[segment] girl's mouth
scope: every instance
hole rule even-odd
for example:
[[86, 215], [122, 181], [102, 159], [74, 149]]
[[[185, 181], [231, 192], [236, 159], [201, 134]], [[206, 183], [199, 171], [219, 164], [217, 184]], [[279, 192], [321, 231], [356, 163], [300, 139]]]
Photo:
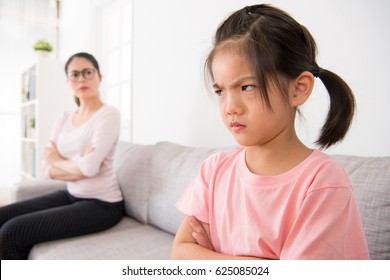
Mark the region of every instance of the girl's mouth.
[[246, 126], [237, 122], [230, 122], [230, 127], [231, 127], [233, 131], [238, 132], [239, 132], [245, 128]]

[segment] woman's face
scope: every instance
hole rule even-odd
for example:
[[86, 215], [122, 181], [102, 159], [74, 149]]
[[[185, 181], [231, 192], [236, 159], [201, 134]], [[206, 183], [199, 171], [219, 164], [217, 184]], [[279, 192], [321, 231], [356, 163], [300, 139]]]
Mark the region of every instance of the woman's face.
[[90, 61], [84, 58], [76, 57], [69, 63], [67, 71], [67, 76], [68, 82], [75, 96], [82, 100], [86, 101], [89, 99], [98, 97], [99, 91], [99, 86], [101, 81], [101, 77], [97, 70]]
[[221, 118], [223, 119], [225, 125], [235, 138], [238, 143], [243, 146], [262, 146], [275, 141], [281, 137], [290, 137], [293, 130], [295, 111], [284, 99], [276, 86], [269, 85], [269, 97], [272, 109], [267, 106], [260, 94], [257, 79], [247, 58], [231, 48], [221, 49], [214, 56], [211, 67], [212, 75], [214, 79], [214, 91], [218, 97]]

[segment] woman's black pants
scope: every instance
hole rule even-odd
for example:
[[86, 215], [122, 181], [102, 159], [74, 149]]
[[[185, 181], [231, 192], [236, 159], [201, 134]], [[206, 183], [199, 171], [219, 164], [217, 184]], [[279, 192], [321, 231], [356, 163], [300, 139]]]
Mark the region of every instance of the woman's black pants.
[[82, 199], [72, 196], [67, 190], [59, 191], [43, 196], [0, 207], [0, 259], [27, 259], [30, 251], [34, 245], [42, 242], [78, 236], [97, 232], [105, 230], [113, 226], [121, 220], [124, 210], [124, 202], [109, 203], [95, 199]]

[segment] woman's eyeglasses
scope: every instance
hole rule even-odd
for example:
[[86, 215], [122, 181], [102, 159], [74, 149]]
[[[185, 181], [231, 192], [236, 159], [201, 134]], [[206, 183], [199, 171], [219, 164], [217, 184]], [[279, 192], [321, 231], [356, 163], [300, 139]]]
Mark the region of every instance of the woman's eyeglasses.
[[81, 74], [83, 78], [87, 80], [93, 79], [95, 75], [96, 71], [96, 70], [91, 68], [87, 68], [80, 71], [75, 71], [67, 72], [67, 78], [72, 81], [77, 81], [79, 78]]

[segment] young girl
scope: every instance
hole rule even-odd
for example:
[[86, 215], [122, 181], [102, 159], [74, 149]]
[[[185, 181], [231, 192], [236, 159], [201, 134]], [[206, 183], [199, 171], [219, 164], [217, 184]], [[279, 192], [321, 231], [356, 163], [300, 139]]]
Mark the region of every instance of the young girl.
[[308, 148], [297, 137], [294, 126], [297, 108], [305, 102], [311, 94], [316, 76], [325, 84], [330, 96], [330, 110], [317, 142], [321, 148], [326, 148], [343, 139], [353, 118], [355, 102], [351, 90], [339, 76], [318, 66], [316, 62], [316, 45], [308, 30], [283, 11], [268, 5], [254, 5], [234, 12], [216, 31], [214, 47], [205, 64], [213, 82], [214, 91], [219, 101], [220, 113], [225, 125], [242, 147], [238, 150], [221, 152], [210, 157], [202, 164], [199, 174], [178, 202], [177, 207], [187, 215], [178, 230], [172, 249], [172, 258], [185, 259], [369, 259], [368, 250], [357, 206], [349, 180], [344, 169], [322, 152]]

